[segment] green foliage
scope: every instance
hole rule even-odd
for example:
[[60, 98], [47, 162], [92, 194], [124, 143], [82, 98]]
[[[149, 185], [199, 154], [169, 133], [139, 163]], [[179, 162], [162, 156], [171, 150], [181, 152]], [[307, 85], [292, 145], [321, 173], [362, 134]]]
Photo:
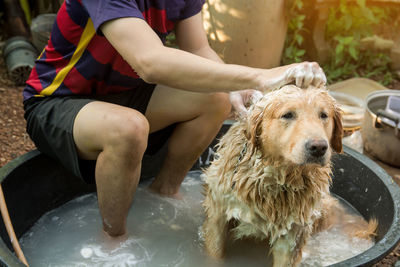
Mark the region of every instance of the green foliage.
[[288, 64], [296, 62], [300, 62], [303, 61], [303, 57], [306, 51], [302, 46], [304, 41], [304, 33], [308, 30], [306, 30], [304, 25], [304, 21], [306, 17], [305, 14], [302, 14], [302, 10], [304, 6], [303, 0], [294, 0], [291, 9], [290, 7], [290, 12], [292, 19], [288, 23], [288, 33], [285, 42], [285, 49], [283, 53], [282, 60], [282, 64]]
[[[391, 60], [387, 52], [376, 49], [365, 48], [362, 43], [362, 39], [374, 35], [376, 29], [381, 29], [386, 24], [394, 33], [399, 30], [399, 22], [395, 19], [399, 13], [399, 8], [376, 6], [366, 6], [366, 0], [347, 1], [349, 0], [341, 0], [338, 6], [330, 8], [325, 30], [325, 39], [332, 48], [328, 57], [328, 61], [321, 65], [326, 72], [329, 83], [353, 77], [363, 77], [372, 78], [379, 81], [385, 85], [390, 84], [394, 78], [394, 74], [390, 69]], [[295, 0], [291, 10], [291, 19], [288, 25], [288, 35], [286, 39], [282, 62], [283, 64], [287, 64], [304, 61], [308, 56], [305, 51], [304, 44], [305, 35], [310, 31], [304, 27], [305, 18], [304, 0]], [[387, 33], [386, 38], [394, 37]]]
[[386, 13], [386, 8], [378, 7], [367, 7], [365, 4], [365, 0], [357, 0], [355, 4], [351, 3], [354, 1], [340, 0], [339, 6], [330, 9], [329, 15], [326, 26], [326, 39], [331, 40], [337, 36], [353, 36], [357, 40], [366, 36], [370, 36], [375, 25], [383, 21], [387, 12]]
[[363, 52], [358, 54], [357, 59], [351, 58], [347, 58], [346, 60], [338, 61], [335, 60], [343, 56], [344, 52], [337, 53], [338, 56], [322, 66], [327, 76], [328, 83], [330, 83], [354, 77], [359, 77], [370, 78], [379, 81], [382, 85], [387, 85], [391, 84], [395, 76], [395, 74], [391, 71], [389, 66], [391, 62], [390, 58], [387, 54], [380, 52], [363, 51]]
[[325, 38], [334, 49], [329, 57], [329, 61], [322, 66], [327, 74], [327, 78], [329, 83], [357, 76], [378, 79], [382, 84], [386, 85], [392, 82], [394, 75], [390, 69], [391, 60], [388, 54], [382, 51], [374, 51], [370, 49], [363, 49], [362, 43], [362, 39], [373, 35], [373, 31], [380, 23], [388, 23], [390, 9], [383, 7], [367, 7], [364, 0], [357, 0], [355, 5], [345, 0], [341, 0], [339, 6], [330, 9], [329, 15], [326, 26]]

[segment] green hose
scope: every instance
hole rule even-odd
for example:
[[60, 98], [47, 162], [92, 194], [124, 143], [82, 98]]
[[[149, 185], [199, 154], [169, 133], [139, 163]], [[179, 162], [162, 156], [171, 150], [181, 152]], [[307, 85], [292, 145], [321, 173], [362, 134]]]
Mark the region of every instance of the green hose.
[[20, 0], [19, 3], [20, 1], [21, 8], [22, 8], [25, 15], [26, 20], [29, 26], [30, 24], [31, 26], [31, 16], [29, 4], [28, 0]]

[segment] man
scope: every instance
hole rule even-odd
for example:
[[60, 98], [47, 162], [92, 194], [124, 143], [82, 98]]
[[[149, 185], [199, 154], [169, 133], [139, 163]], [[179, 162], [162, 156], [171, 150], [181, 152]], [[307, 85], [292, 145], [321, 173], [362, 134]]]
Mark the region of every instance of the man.
[[[244, 89], [270, 90], [294, 81], [301, 86], [324, 84], [326, 80], [323, 72], [316, 63], [303, 63], [267, 70], [224, 64], [209, 46], [202, 25], [200, 13], [203, 2], [198, 0], [67, 0], [61, 7], [48, 44], [37, 61], [24, 91], [24, 105], [26, 112], [27, 130], [39, 150], [57, 159], [76, 175], [88, 182], [96, 182], [99, 206], [105, 232], [114, 237], [125, 234], [126, 217], [139, 180], [141, 163], [144, 152], [155, 152], [169, 136], [168, 152], [160, 172], [151, 185], [151, 189], [160, 194], [172, 196], [177, 194], [181, 183], [189, 169], [215, 136], [231, 109], [231, 103], [243, 115], [246, 111], [244, 104], [255, 91]], [[163, 46], [164, 37], [174, 29], [180, 50]]]

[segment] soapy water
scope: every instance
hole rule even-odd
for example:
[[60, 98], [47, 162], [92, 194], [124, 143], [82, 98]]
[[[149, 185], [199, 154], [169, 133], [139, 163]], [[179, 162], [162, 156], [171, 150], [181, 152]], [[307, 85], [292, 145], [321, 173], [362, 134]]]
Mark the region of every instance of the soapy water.
[[[183, 198], [179, 200], [155, 195], [147, 190], [149, 182], [141, 183], [136, 192], [133, 204], [127, 219], [127, 236], [113, 241], [101, 231], [101, 220], [97, 204], [97, 198], [94, 193], [79, 197], [43, 215], [29, 231], [20, 240], [21, 245], [30, 266], [138, 266], [142, 267], [175, 266], [216, 266], [220, 267], [231, 266], [266, 266], [271, 265], [271, 258], [268, 254], [268, 247], [266, 243], [249, 240], [240, 240], [228, 243], [226, 258], [222, 260], [214, 260], [207, 256], [204, 248], [201, 227], [204, 220], [204, 214], [202, 203], [204, 198], [200, 171], [189, 172], [182, 185], [180, 192]], [[315, 235], [308, 243], [303, 254], [302, 266], [325, 266], [351, 257], [364, 251], [374, 244], [369, 241], [346, 237], [337, 226]]]
[[[301, 266], [305, 267], [328, 266], [352, 257], [366, 251], [374, 245], [373, 241], [350, 236], [344, 233], [343, 228], [346, 224], [356, 222], [355, 218], [349, 217], [334, 225], [330, 229], [316, 233], [309, 239], [302, 253], [302, 262]], [[346, 213], [362, 218], [358, 211], [345, 200], [335, 195], [334, 195], [345, 209]]]

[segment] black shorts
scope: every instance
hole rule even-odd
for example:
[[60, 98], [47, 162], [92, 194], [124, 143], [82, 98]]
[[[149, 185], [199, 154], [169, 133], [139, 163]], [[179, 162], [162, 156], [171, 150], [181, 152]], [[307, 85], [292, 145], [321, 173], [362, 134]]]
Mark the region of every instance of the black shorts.
[[[120, 93], [107, 95], [79, 96], [41, 97], [33, 97], [24, 102], [25, 116], [27, 123], [27, 131], [39, 151], [59, 161], [68, 170], [88, 183], [94, 183], [95, 179], [94, 177], [96, 161], [85, 160], [79, 159], [76, 148], [73, 136], [73, 127], [76, 116], [83, 106], [91, 102], [96, 101], [102, 101], [132, 108], [144, 114], [156, 85], [145, 84], [138, 88]], [[155, 154], [162, 147], [169, 137], [174, 129], [174, 124], [164, 129], [149, 135], [148, 144], [146, 154]]]

